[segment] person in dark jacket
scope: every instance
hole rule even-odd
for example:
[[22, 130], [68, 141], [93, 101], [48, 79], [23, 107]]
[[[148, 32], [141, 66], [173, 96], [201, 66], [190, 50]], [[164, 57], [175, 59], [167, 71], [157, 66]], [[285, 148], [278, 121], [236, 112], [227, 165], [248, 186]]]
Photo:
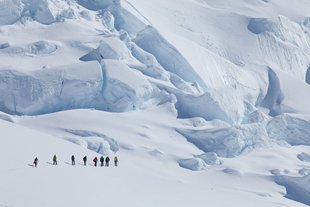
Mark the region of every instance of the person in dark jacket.
[[118, 157], [116, 155], [114, 158], [114, 162], [115, 166], [118, 166]]
[[75, 165], [75, 156], [73, 154], [71, 157], [72, 165]]
[[57, 158], [55, 154], [53, 157], [53, 165], [57, 165]]
[[84, 156], [83, 159], [84, 166], [86, 166], [87, 160], [87, 156]]
[[96, 167], [97, 167], [98, 158], [96, 156], [93, 160], [95, 168]]
[[38, 163], [38, 158], [37, 157], [35, 158], [33, 163], [36, 168]]
[[109, 167], [110, 158], [107, 156], [105, 159], [105, 166], [108, 167]]
[[103, 167], [104, 166], [104, 162], [105, 160], [103, 156], [101, 156], [100, 159], [101, 167]]

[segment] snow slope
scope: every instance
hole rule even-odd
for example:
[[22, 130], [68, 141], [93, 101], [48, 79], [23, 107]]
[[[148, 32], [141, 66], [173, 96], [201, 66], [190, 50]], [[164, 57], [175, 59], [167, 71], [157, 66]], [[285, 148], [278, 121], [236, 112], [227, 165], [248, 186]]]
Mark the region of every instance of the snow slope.
[[[280, 174], [295, 176], [301, 166], [310, 167], [308, 163], [298, 160], [296, 154], [309, 150], [309, 147], [277, 147], [258, 150], [247, 155], [229, 159], [222, 159], [222, 164], [213, 166], [204, 163], [205, 170], [194, 173], [179, 167], [177, 161], [189, 157], [194, 154], [202, 153], [170, 128], [188, 125], [192, 120], [175, 120], [168, 112], [166, 116], [160, 115], [168, 108], [159, 108], [145, 112], [132, 112], [128, 114], [116, 114], [91, 110], [82, 110], [61, 112], [37, 117], [25, 117], [17, 119], [15, 124], [1, 121], [1, 130], [5, 139], [1, 139], [1, 151], [7, 156], [1, 156], [1, 162], [6, 164], [1, 166], [1, 182], [5, 187], [0, 188], [0, 200], [2, 205], [13, 206], [62, 206], [66, 205], [79, 206], [89, 205], [94, 206], [110, 205], [119, 206], [127, 205], [134, 206], [155, 206], [162, 205], [175, 206], [202, 205], [206, 198], [211, 205], [222, 206], [248, 206], [249, 202], [255, 201], [255, 206], [273, 206], [277, 205], [306, 206], [296, 202], [288, 200], [282, 196], [287, 191], [272, 181], [273, 173], [277, 168]], [[83, 143], [71, 144], [68, 139], [74, 140], [90, 141], [93, 147], [98, 141], [111, 143], [112, 138], [119, 147], [116, 153], [120, 160], [120, 167], [101, 168], [92, 166], [91, 159], [95, 156], [100, 156], [95, 147], [88, 151]], [[51, 166], [51, 157], [56, 153], [58, 157], [59, 166]], [[81, 166], [81, 159], [84, 155], [88, 155], [89, 163], [87, 167]], [[40, 165], [36, 168], [30, 166], [34, 156], [38, 156]], [[77, 161], [77, 166], [70, 166], [70, 155], [75, 154]], [[112, 157], [115, 152], [110, 152]], [[6, 157], [10, 157], [9, 163]], [[92, 125], [86, 124], [91, 121]]]
[[[1, 166], [0, 206], [99, 206], [103, 204], [118, 206], [199, 206], [207, 202], [215, 206], [246, 206], [250, 202], [255, 206], [309, 206], [309, 164], [310, 140], [309, 131], [310, 117], [309, 78], [310, 70], [309, 1], [297, 0], [292, 7], [289, 0], [237, 0], [229, 2], [222, 0], [171, 0], [167, 1], [119, 0], [0, 0], [0, 128], [4, 135], [0, 138]], [[121, 161], [119, 168], [97, 169], [90, 165], [86, 167], [78, 165], [73, 168], [68, 161], [72, 153], [79, 159], [87, 153], [90, 160], [95, 156], [118, 155]], [[50, 159], [56, 152], [60, 160], [60, 166], [50, 166]], [[39, 167], [35, 169], [29, 165], [36, 155], [40, 158]]]

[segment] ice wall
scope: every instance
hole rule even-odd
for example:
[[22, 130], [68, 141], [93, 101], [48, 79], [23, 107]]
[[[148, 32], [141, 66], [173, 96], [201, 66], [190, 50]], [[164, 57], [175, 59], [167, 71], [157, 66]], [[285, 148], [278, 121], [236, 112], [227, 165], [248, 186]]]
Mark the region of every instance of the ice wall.
[[94, 104], [93, 102], [102, 89], [102, 71], [100, 65], [94, 62], [90, 62], [60, 67], [61, 68], [45, 69], [40, 71], [30, 72], [26, 73], [12, 70], [0, 70], [0, 92], [2, 97], [0, 101], [0, 107], [2, 111], [14, 114], [21, 114], [32, 115], [48, 113], [63, 110], [75, 108], [89, 108]]

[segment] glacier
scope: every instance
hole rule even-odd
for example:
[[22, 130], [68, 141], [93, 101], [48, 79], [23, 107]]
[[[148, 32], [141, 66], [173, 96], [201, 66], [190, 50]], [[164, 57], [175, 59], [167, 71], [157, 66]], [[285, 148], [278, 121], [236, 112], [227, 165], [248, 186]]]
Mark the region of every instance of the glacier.
[[[310, 68], [310, 35], [309, 3], [299, 0], [292, 6], [290, 0], [237, 0], [233, 2], [209, 0], [159, 0], [155, 1], [129, 0], [0, 0], [0, 127], [12, 141], [0, 140], [0, 145], [29, 145], [20, 139], [23, 135], [13, 131], [14, 127], [24, 132], [31, 145], [36, 141], [42, 150], [47, 147], [37, 137], [42, 136], [46, 143], [54, 147], [48, 153], [58, 148], [74, 150], [81, 156], [88, 153], [92, 156], [105, 156], [124, 155], [124, 162], [138, 163], [138, 166], [126, 164], [126, 168], [132, 168], [124, 178], [128, 179], [137, 175], [156, 190], [162, 189], [147, 179], [155, 178], [160, 184], [167, 175], [167, 191], [180, 188], [184, 191], [196, 188], [201, 198], [211, 193], [214, 197], [211, 203], [217, 206], [227, 206], [224, 200], [216, 198], [228, 192], [237, 197], [248, 197], [242, 204], [249, 202], [262, 206], [273, 206], [274, 202], [280, 205], [299, 206], [309, 205], [309, 191], [304, 183], [309, 182], [310, 110]], [[174, 206], [201, 204], [203, 199], [195, 200], [191, 193], [188, 203], [167, 199], [167, 204], [161, 199], [159, 204]], [[236, 187], [239, 194], [232, 193], [229, 183], [236, 178], [242, 183]], [[16, 147], [17, 153], [33, 156], [26, 148]], [[253, 188], [260, 180], [263, 193]], [[151, 206], [156, 203], [141, 202], [140, 206]], [[7, 199], [12, 206], [23, 203]], [[135, 186], [141, 183], [134, 178], [130, 184]], [[77, 206], [89, 205], [84, 199]], [[61, 169], [63, 173], [67, 173], [65, 162]], [[228, 199], [239, 206], [240, 200]], [[219, 181], [220, 188], [215, 187], [214, 180]], [[7, 203], [0, 197], [0, 206]], [[125, 176], [120, 172], [113, 172], [120, 176]], [[75, 178], [81, 179], [82, 175], [77, 174]], [[96, 188], [97, 193], [106, 191]], [[5, 192], [0, 186], [0, 195]], [[41, 163], [47, 168], [49, 163]], [[44, 150], [39, 151], [47, 157]], [[60, 154], [67, 156], [68, 151]], [[5, 149], [6, 154], [13, 154]], [[8, 180], [13, 178], [6, 174]]]

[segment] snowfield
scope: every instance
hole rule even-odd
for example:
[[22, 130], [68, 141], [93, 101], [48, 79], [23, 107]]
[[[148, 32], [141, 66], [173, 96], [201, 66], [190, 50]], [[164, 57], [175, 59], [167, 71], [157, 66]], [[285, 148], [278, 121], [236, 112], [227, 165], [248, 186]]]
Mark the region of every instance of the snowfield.
[[[300, 207], [310, 205], [310, 57], [310, 3], [305, 0], [296, 1], [293, 7], [290, 0], [237, 0], [229, 2], [224, 0], [50, 0], [0, 0], [0, 128], [1, 132], [0, 143], [0, 206], [41, 206], [164, 206], [245, 206], [270, 207], [281, 206]], [[120, 160], [119, 167], [93, 167], [92, 158], [101, 156], [113, 158], [116, 154]], [[51, 163], [53, 154], [58, 155], [59, 165], [54, 167]], [[71, 166], [70, 158], [73, 153], [77, 159], [77, 166]], [[88, 155], [88, 166], [82, 166], [82, 158]], [[40, 164], [35, 169], [32, 162], [37, 156]]]

